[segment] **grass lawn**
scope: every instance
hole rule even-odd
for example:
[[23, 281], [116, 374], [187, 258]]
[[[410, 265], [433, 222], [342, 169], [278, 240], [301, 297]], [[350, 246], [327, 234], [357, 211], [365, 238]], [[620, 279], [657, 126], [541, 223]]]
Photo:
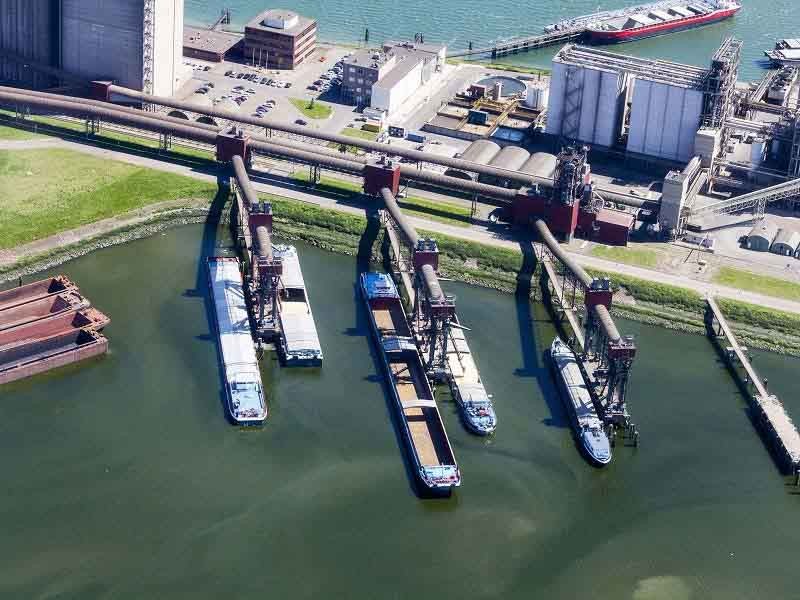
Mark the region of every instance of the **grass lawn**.
[[0, 248], [8, 248], [158, 202], [194, 198], [211, 200], [217, 192], [215, 185], [171, 173], [167, 173], [92, 156], [64, 149], [40, 149], [42, 150], [0, 151], [0, 187], [4, 190], [3, 201], [0, 205]]
[[[469, 207], [464, 204], [409, 196], [405, 198], [398, 198], [398, 204], [406, 214], [461, 227], [469, 227], [471, 219], [471, 212]], [[334, 194], [344, 194], [348, 196], [354, 196], [361, 193], [363, 188], [361, 184], [355, 182], [328, 177], [323, 177], [315, 189]], [[309, 183], [309, 173], [305, 170], [294, 172], [293, 178], [304, 183]]]
[[370, 141], [375, 141], [378, 135], [376, 132], [366, 131], [361, 129], [346, 127], [339, 133], [346, 136], [365, 140]]
[[16, 128], [0, 125], [0, 140], [14, 141], [17, 140], [29, 140], [47, 137], [39, 134]]
[[290, 98], [290, 102], [305, 116], [311, 119], [326, 119], [332, 114], [333, 110], [330, 106], [321, 102], [314, 100], [313, 103], [309, 100], [298, 98]]
[[743, 270], [727, 267], [722, 267], [714, 277], [714, 282], [722, 285], [772, 296], [796, 301], [800, 301], [800, 284], [773, 277], [759, 275]]
[[598, 245], [591, 249], [591, 255], [597, 257], [621, 263], [650, 268], [657, 267], [658, 257], [657, 252], [647, 249], [636, 249], [629, 247], [622, 247]]
[[[49, 135], [58, 137], [61, 133], [71, 138], [77, 135], [85, 136], [85, 125], [81, 122], [70, 121], [37, 115], [27, 116], [28, 127], [37, 124], [46, 125], [48, 129], [37, 133], [13, 126], [6, 126], [0, 125], [0, 140], [28, 139], [43, 138]], [[157, 139], [126, 134], [110, 130], [101, 130], [87, 139], [113, 143], [136, 151], [145, 148], [149, 150], [158, 149], [160, 145]], [[176, 144], [168, 151], [173, 155], [196, 159], [209, 160], [215, 160], [214, 152], [184, 146], [180, 146]], [[14, 116], [10, 112], [0, 109], [0, 115]], [[4, 135], [7, 130], [7, 136]]]

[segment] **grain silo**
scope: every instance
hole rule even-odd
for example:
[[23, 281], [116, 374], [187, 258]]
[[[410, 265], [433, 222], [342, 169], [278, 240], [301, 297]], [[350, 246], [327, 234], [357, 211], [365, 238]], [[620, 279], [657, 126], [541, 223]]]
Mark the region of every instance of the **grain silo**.
[[[182, 69], [183, 27], [184, 0], [0, 0], [0, 50], [26, 58], [49, 67], [54, 67], [88, 79], [112, 79], [120, 85], [167, 96], [175, 93]], [[20, 65], [5, 59], [0, 65], [0, 76], [13, 81], [25, 81]], [[37, 85], [48, 85], [40, 80]]]

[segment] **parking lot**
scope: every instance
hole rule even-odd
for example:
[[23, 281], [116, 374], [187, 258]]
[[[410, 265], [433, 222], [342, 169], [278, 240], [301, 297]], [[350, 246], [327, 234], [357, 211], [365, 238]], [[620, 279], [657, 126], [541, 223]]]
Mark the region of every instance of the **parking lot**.
[[[189, 102], [196, 102], [200, 106], [213, 106], [221, 109], [238, 111], [244, 115], [290, 123], [302, 121], [310, 128], [330, 132], [338, 132], [354, 122], [359, 116], [353, 107], [339, 102], [338, 87], [329, 84], [336, 74], [326, 75], [349, 51], [344, 48], [320, 45], [312, 56], [295, 70], [274, 70], [238, 62], [209, 63], [194, 59], [184, 59], [185, 68], [193, 70], [191, 76], [182, 86], [176, 95], [177, 99]], [[326, 119], [312, 119], [304, 115], [290, 102], [291, 98], [309, 100], [313, 97], [332, 108], [332, 114]], [[330, 85], [328, 90], [308, 88], [321, 81]]]

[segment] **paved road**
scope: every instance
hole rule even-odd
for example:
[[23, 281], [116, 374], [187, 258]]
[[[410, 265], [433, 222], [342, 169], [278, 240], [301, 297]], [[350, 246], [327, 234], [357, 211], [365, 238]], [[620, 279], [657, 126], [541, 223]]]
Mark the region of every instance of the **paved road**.
[[[673, 275], [584, 255], [571, 253], [578, 263], [588, 268], [637, 277], [644, 280], [692, 289], [703, 295], [713, 294], [719, 297], [743, 301], [764, 307], [800, 314], [800, 302], [777, 298], [706, 282], [679, 275]], [[15, 149], [39, 147], [61, 147], [159, 170], [172, 172], [207, 181], [217, 181], [217, 175], [213, 169], [204, 170], [195, 165], [179, 164], [66, 140], [33, 140], [29, 141], [10, 141], [0, 142], [0, 149]], [[509, 234], [492, 232], [483, 227], [475, 226], [463, 228], [414, 217], [409, 218], [415, 227], [493, 246], [519, 250], [519, 245]], [[275, 185], [261, 181], [256, 178], [253, 185], [259, 191], [283, 196], [349, 213], [363, 214], [363, 209], [341, 204], [336, 199], [319, 196], [300, 189]]]

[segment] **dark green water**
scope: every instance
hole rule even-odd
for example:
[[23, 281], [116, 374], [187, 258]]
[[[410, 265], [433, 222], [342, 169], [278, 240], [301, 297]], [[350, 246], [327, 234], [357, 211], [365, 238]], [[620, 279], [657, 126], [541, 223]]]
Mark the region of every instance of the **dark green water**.
[[[450, 500], [419, 500], [410, 489], [364, 320], [354, 292], [355, 260], [299, 246], [327, 363], [320, 372], [285, 370], [268, 361], [263, 373], [270, 395], [271, 419], [262, 431], [239, 431], [224, 420], [215, 345], [206, 316], [203, 227], [191, 226], [82, 258], [59, 269], [74, 279], [93, 303], [112, 317], [110, 355], [99, 361], [5, 387], [0, 391], [0, 467], [6, 491], [0, 497], [0, 598], [584, 598], [653, 600], [797, 598], [796, 557], [800, 496], [791, 494], [744, 413], [744, 404], [707, 340], [624, 322], [621, 329], [636, 334], [640, 351], [633, 380], [631, 407], [643, 435], [639, 450], [617, 448], [614, 463], [602, 472], [589, 466], [578, 456], [541, 355], [554, 334], [542, 311], [493, 292], [451, 284], [487, 386], [495, 397], [500, 423], [496, 437], [488, 441], [465, 433], [451, 402], [441, 406], [463, 474], [463, 486]], [[756, 361], [797, 417], [800, 407], [790, 383], [798, 362], [760, 353]]]

